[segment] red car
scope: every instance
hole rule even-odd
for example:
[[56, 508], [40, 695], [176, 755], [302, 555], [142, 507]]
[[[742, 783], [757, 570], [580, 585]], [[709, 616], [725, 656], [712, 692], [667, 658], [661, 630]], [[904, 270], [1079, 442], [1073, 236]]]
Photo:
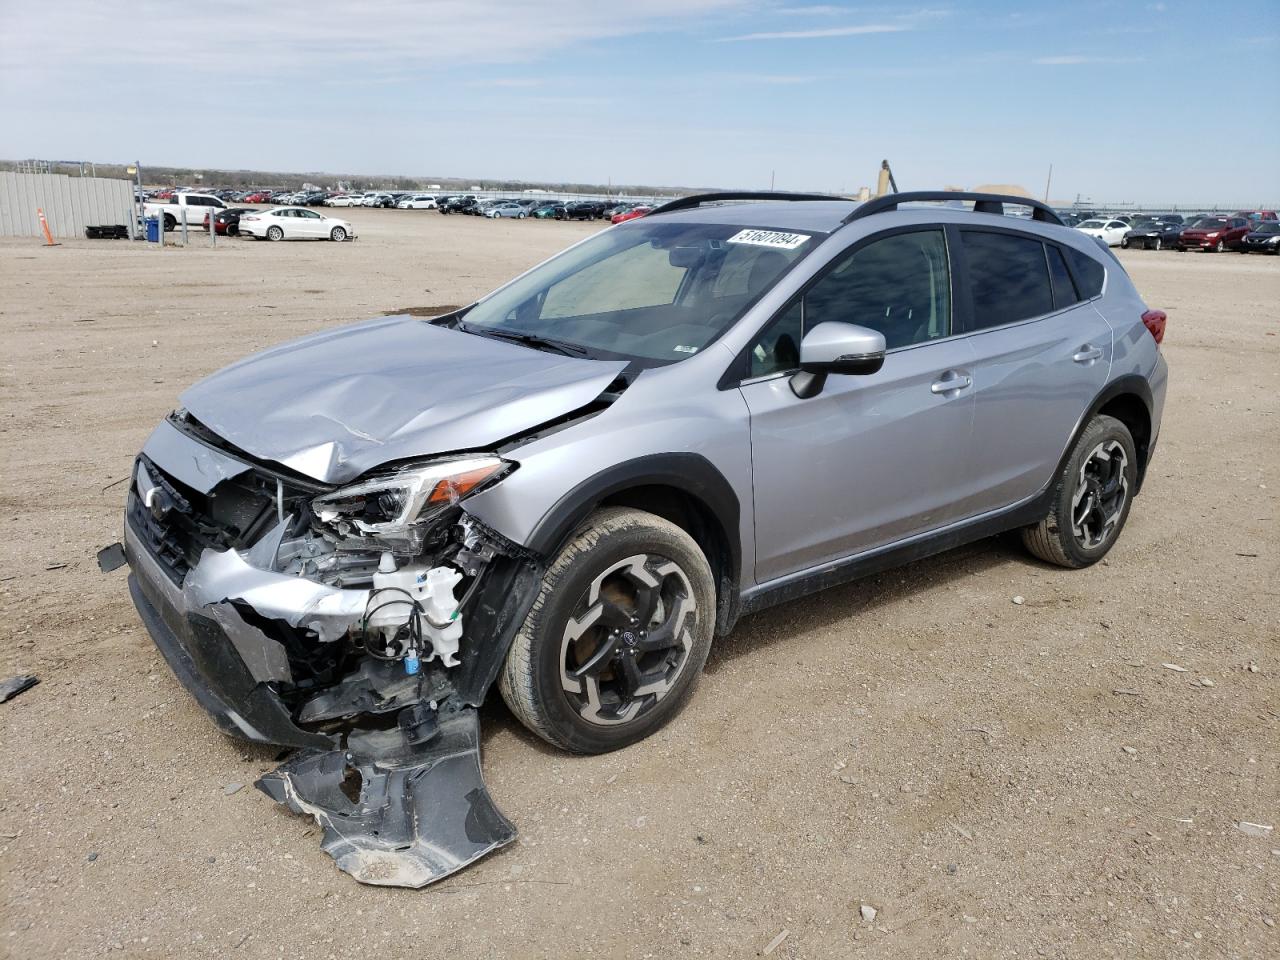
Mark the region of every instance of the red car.
[[1179, 235], [1176, 245], [1177, 250], [1198, 249], [1206, 251], [1221, 252], [1228, 248], [1236, 248], [1252, 228], [1251, 221], [1242, 216], [1214, 216], [1201, 218]]
[[611, 219], [611, 224], [616, 224], [644, 216], [652, 211], [653, 207], [645, 205], [641, 205], [619, 214], [614, 215]]
[[258, 192], [246, 196], [242, 202], [253, 203], [270, 203], [271, 194], [268, 192]]
[[1279, 218], [1276, 211], [1270, 210], [1244, 210], [1236, 212], [1233, 216], [1247, 219], [1253, 221], [1275, 221]]

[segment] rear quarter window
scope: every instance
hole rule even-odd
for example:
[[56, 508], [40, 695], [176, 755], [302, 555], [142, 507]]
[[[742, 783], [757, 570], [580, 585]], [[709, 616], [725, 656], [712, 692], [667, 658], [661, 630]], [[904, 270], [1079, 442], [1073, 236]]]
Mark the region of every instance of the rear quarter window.
[[1089, 299], [1101, 295], [1105, 277], [1105, 269], [1103, 265], [1088, 255], [1073, 248], [1068, 247], [1065, 251], [1075, 277], [1076, 284], [1083, 299]]

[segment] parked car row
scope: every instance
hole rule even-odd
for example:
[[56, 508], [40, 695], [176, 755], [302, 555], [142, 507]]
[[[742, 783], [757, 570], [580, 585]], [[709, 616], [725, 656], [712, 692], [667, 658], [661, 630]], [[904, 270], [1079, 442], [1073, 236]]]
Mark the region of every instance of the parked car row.
[[1280, 254], [1280, 224], [1276, 211], [1264, 210], [1237, 211], [1231, 215], [1193, 215], [1185, 218], [1178, 214], [1095, 216], [1074, 224], [1076, 229], [1106, 245], [1124, 248], [1192, 250], [1197, 249], [1208, 252], [1221, 252], [1230, 249], [1243, 253], [1254, 251]]

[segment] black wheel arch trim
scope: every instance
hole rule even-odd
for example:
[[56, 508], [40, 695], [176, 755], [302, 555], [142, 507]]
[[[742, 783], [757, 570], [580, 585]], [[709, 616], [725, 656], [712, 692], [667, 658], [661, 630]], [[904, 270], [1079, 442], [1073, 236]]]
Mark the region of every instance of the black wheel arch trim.
[[[1057, 477], [1065, 467], [1078, 438], [1088, 425], [1108, 403], [1121, 397], [1134, 396], [1143, 404], [1149, 424], [1154, 424], [1153, 409], [1154, 403], [1149, 382], [1146, 378], [1138, 374], [1126, 374], [1108, 383], [1097, 395], [1077, 424], [1060, 458], [1053, 477]], [[1138, 473], [1134, 496], [1140, 492], [1156, 437], [1152, 435], [1146, 438], [1146, 443], [1138, 448]], [[1135, 437], [1135, 444], [1141, 444], [1140, 438]]]
[[725, 476], [703, 455], [692, 453], [665, 453], [644, 456], [616, 464], [580, 482], [560, 498], [538, 523], [525, 546], [545, 558], [554, 556], [576, 529], [597, 506], [611, 496], [641, 487], [670, 487], [692, 498], [704, 507], [716, 521], [726, 555], [720, 564], [719, 558], [708, 558], [715, 565], [727, 567], [717, 572], [717, 631], [723, 633], [736, 617], [742, 570], [740, 531], [741, 506], [737, 495]]

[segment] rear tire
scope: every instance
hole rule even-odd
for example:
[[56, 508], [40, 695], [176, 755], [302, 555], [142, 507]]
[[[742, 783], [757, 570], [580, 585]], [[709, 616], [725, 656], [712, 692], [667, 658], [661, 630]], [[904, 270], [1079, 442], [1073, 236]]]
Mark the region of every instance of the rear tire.
[[266, 238], [270, 241], [279, 241], [283, 239], [284, 233], [281, 227], [277, 226], [270, 226], [266, 232]]
[[1130, 241], [1128, 237], [1124, 237], [1120, 242], [1120, 247], [1127, 250], [1130, 245]]
[[522, 724], [549, 743], [571, 752], [593, 754], [618, 749], [649, 736], [677, 714], [691, 695], [710, 649], [715, 617], [716, 592], [710, 566], [695, 541], [683, 529], [651, 513], [627, 508], [607, 508], [594, 513], [582, 524], [548, 569], [535, 602], [507, 654], [498, 682], [503, 699]]
[[1132, 435], [1123, 422], [1108, 416], [1098, 416], [1091, 421], [1077, 440], [1055, 484], [1049, 514], [1039, 522], [1021, 530], [1023, 543], [1032, 554], [1045, 562], [1074, 569], [1088, 566], [1102, 559], [1116, 542], [1127, 519], [1137, 482], [1137, 455]]

